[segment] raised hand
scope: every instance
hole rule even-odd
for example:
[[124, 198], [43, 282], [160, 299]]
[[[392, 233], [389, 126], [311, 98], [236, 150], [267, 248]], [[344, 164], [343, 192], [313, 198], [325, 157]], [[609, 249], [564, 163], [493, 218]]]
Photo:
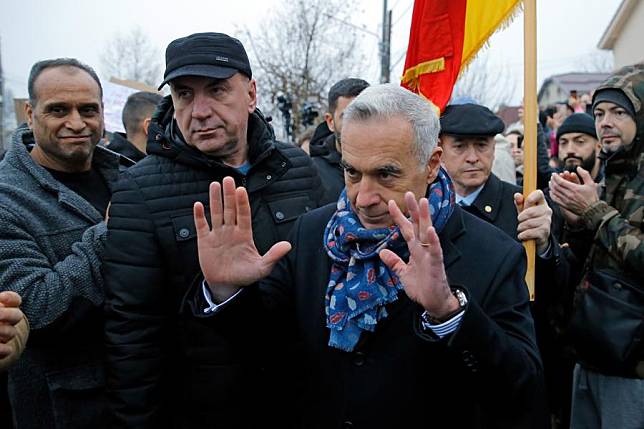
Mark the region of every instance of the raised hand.
[[518, 215], [517, 236], [519, 240], [524, 241], [534, 239], [539, 253], [546, 251], [549, 241], [552, 216], [552, 211], [546, 202], [544, 194], [541, 190], [535, 190], [524, 199], [523, 195], [519, 193], [514, 194], [514, 200]]
[[222, 302], [236, 292], [239, 288], [253, 283], [268, 275], [275, 263], [291, 249], [290, 243], [284, 241], [276, 243], [264, 256], [260, 255], [254, 243], [252, 233], [251, 211], [247, 191], [242, 187], [235, 189], [234, 181], [230, 176], [223, 179], [223, 204], [222, 200], [222, 187], [217, 181], [210, 184], [210, 207], [212, 228], [210, 228], [204, 214], [204, 206], [197, 201], [194, 205], [194, 217], [197, 234], [200, 267], [215, 299]]
[[405, 196], [405, 202], [412, 218], [408, 220], [394, 201], [389, 201], [388, 205], [389, 211], [407, 243], [410, 254], [409, 262], [405, 263], [398, 255], [387, 249], [381, 251], [379, 256], [384, 263], [397, 274], [409, 298], [418, 303], [432, 316], [439, 319], [459, 308], [458, 300], [452, 294], [447, 280], [439, 238], [432, 224], [428, 200], [424, 198], [417, 202], [413, 193], [407, 192]]

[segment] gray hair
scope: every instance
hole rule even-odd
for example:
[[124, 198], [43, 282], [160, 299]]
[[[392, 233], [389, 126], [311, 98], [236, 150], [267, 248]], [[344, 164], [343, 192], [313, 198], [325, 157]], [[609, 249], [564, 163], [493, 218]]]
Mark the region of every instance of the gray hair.
[[422, 167], [426, 165], [437, 143], [440, 130], [440, 122], [435, 108], [429, 101], [414, 93], [396, 84], [381, 84], [366, 88], [355, 98], [343, 112], [343, 124], [354, 121], [364, 121], [374, 118], [380, 118], [401, 117], [410, 123], [414, 135], [413, 152]]

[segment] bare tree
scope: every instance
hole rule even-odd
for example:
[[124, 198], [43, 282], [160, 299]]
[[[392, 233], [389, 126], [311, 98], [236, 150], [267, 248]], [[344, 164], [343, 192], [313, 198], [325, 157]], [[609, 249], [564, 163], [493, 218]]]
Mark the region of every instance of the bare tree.
[[163, 58], [161, 52], [151, 43], [149, 39], [143, 32], [140, 27], [136, 26], [129, 33], [125, 34], [117, 33], [114, 37], [107, 45], [101, 57], [104, 73], [111, 77], [132, 80], [145, 83], [151, 86], [155, 86], [161, 81], [162, 71], [159, 60]]
[[614, 69], [614, 61], [613, 52], [609, 50], [599, 50], [597, 49], [584, 57], [583, 61], [580, 62], [581, 70], [585, 72], [594, 73], [611, 73]]
[[473, 60], [459, 78], [453, 90], [452, 99], [463, 97], [468, 97], [489, 108], [494, 111], [499, 107], [503, 105], [510, 105], [516, 90], [516, 82], [508, 68], [501, 66], [493, 66], [489, 61], [489, 55], [485, 52], [480, 52], [478, 56]]
[[338, 80], [351, 76], [359, 76], [365, 59], [360, 49], [360, 29], [351, 23], [350, 12], [355, 10], [353, 1], [333, 0], [282, 0], [259, 28], [243, 28], [241, 37], [249, 48], [251, 59], [258, 82], [260, 101], [264, 100], [263, 108], [275, 118], [278, 114], [278, 97], [282, 96], [290, 101], [292, 108], [291, 114], [293, 129], [297, 133], [301, 128], [305, 103], [316, 105], [321, 110], [326, 107], [326, 97], [329, 87]]
[[[3, 111], [1, 115], [3, 122], [0, 128], [4, 134], [3, 133], [2, 139], [5, 149], [9, 147], [11, 135], [16, 128], [17, 127], [16, 120], [13, 91], [9, 88], [5, 86], [4, 89], [4, 94], [2, 94], [2, 107]], [[2, 147], [0, 147], [0, 152], [2, 152]]]

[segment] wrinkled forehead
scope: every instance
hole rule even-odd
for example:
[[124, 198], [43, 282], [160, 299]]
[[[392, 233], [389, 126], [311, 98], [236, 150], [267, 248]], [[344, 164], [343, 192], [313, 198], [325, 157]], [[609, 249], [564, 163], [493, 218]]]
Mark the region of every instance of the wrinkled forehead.
[[412, 127], [410, 122], [400, 115], [390, 116], [375, 115], [366, 117], [355, 115], [350, 117], [345, 117], [342, 132], [342, 137], [343, 149], [345, 145], [354, 146], [365, 146], [364, 149], [368, 149], [373, 151], [377, 151], [384, 147], [402, 152], [408, 151], [414, 143], [414, 136]]
[[345, 124], [342, 130], [342, 154], [343, 160], [350, 163], [355, 167], [361, 166], [365, 169], [375, 169], [388, 165], [409, 165], [413, 162], [417, 162], [413, 147], [413, 135], [409, 123], [391, 118], [380, 120], [372, 118], [366, 120], [355, 120]]

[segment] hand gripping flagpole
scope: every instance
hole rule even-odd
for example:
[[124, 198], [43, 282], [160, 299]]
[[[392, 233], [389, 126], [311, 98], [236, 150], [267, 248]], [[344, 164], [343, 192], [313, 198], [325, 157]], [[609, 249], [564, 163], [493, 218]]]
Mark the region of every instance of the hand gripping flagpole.
[[[524, 130], [524, 161], [523, 194], [525, 198], [536, 189], [537, 169], [537, 102], [536, 71], [537, 62], [536, 41], [536, 0], [524, 0]], [[525, 278], [528, 288], [531, 302], [535, 300], [535, 256], [536, 248], [535, 239], [523, 242], [527, 256], [527, 269]]]

